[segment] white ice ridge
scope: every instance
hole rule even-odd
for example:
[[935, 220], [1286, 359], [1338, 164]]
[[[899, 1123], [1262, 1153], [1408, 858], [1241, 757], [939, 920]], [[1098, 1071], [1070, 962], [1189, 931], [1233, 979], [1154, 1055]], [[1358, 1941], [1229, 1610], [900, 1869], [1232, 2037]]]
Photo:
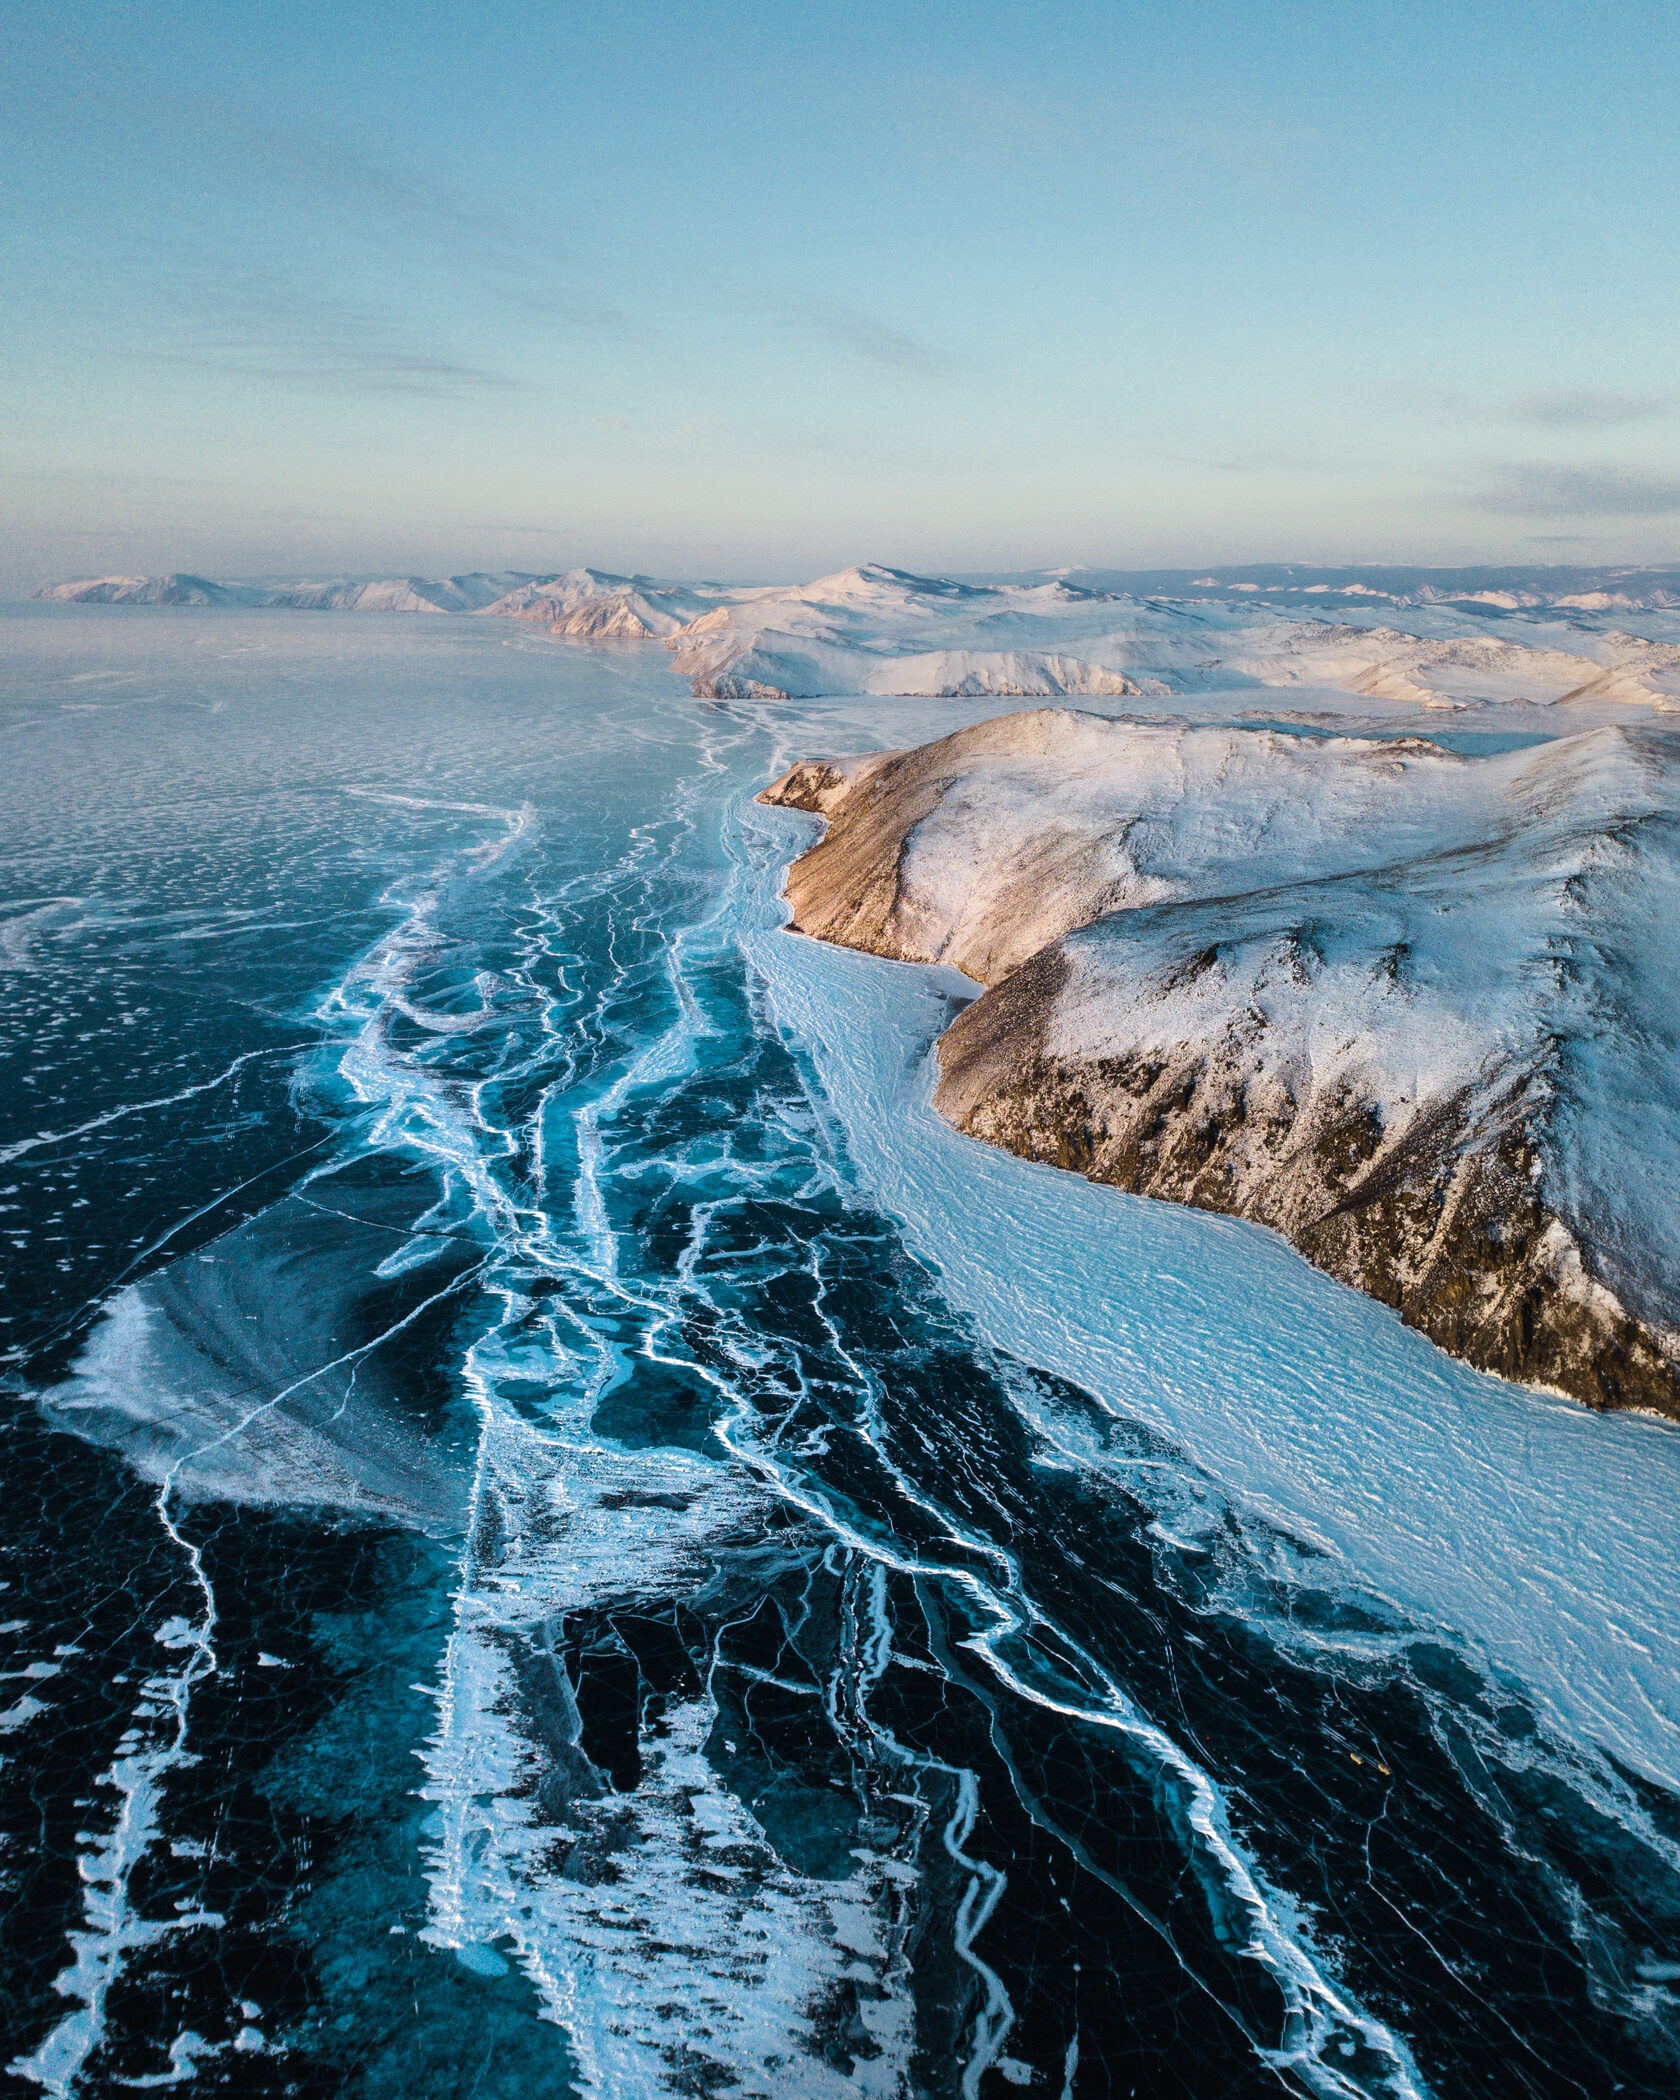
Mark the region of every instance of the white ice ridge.
[[[88, 1804], [95, 1821], [108, 1814], [110, 1827], [101, 1833], [79, 1833], [78, 1873], [82, 1891], [83, 1924], [68, 1933], [71, 1960], [54, 1979], [54, 1990], [70, 2007], [29, 2056], [16, 2058], [8, 2067], [14, 2077], [32, 2083], [56, 2100], [76, 2100], [87, 2063], [104, 2039], [106, 2002], [130, 1955], [180, 1932], [223, 1927], [222, 1914], [188, 1905], [164, 1919], [147, 1918], [131, 1897], [132, 1877], [160, 1837], [163, 1788], [171, 1771], [195, 1760], [187, 1747], [190, 1704], [195, 1687], [217, 1671], [215, 1599], [197, 1548], [180, 1533], [171, 1510], [167, 1481], [157, 1495], [158, 1520], [176, 1554], [185, 1560], [194, 1597], [194, 1617], [170, 1616], [153, 1631], [158, 1646], [177, 1659], [144, 1679], [131, 1722], [97, 1783], [115, 1799]], [[217, 2053], [201, 2044], [199, 2053]]]
[[[349, 1073], [360, 1099], [379, 1110], [373, 1140], [435, 1160], [492, 1230], [508, 1278], [492, 1280], [493, 1321], [468, 1350], [463, 1372], [480, 1424], [453, 1629], [436, 1694], [440, 1721], [427, 1753], [431, 1914], [425, 1937], [479, 1972], [499, 1973], [509, 1949], [567, 2033], [589, 2094], [657, 2096], [680, 2089], [671, 2006], [680, 2005], [745, 2093], [892, 2094], [911, 2044], [905, 1946], [894, 1927], [897, 1861], [863, 1857], [844, 1879], [825, 1880], [788, 1869], [704, 1754], [718, 1711], [710, 1692], [673, 1704], [634, 1796], [572, 1803], [573, 1837], [615, 1831], [611, 1880], [557, 1876], [550, 1863], [556, 1833], [533, 1808], [546, 1753], [520, 1724], [509, 1637], [549, 1643], [563, 1615], [627, 1594], [679, 1594], [700, 1579], [708, 1550], [762, 1512], [767, 1496], [752, 1472], [677, 1449], [627, 1450], [603, 1441], [591, 1427], [598, 1396], [623, 1370], [620, 1350], [599, 1332], [617, 1312], [646, 1322], [640, 1354], [657, 1361], [683, 1301], [659, 1278], [622, 1277], [601, 1190], [613, 1166], [600, 1130], [633, 1086], [682, 1082], [707, 1023], [687, 981], [691, 948], [716, 945], [716, 926], [683, 929], [666, 952], [675, 1013], [604, 1094], [574, 1104], [565, 1077], [555, 1079], [533, 1125], [537, 1175], [546, 1179], [546, 1129], [576, 1119], [578, 1170], [571, 1192], [575, 1239], [563, 1210], [509, 1207], [497, 1181], [497, 1160], [516, 1137], [427, 1083], [424, 1069], [371, 1033]], [[859, 1973], [879, 1983], [862, 2012], [876, 2050], [848, 2077], [819, 2059], [812, 2006]], [[640, 827], [632, 859], [646, 863], [687, 830], [706, 772], [677, 790], [675, 814]], [[537, 1273], [593, 1300], [592, 1319], [567, 1310], [563, 1293], [532, 1303], [515, 1280]], [[537, 1380], [548, 1389], [536, 1420], [512, 1397]]]

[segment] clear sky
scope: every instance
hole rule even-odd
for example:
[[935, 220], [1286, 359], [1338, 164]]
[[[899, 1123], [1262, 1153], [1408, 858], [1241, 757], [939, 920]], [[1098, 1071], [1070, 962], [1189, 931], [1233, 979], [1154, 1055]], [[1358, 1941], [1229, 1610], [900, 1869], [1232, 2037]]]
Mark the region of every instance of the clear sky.
[[1226, 0], [803, 4], [214, 0], [14, 0], [6, 15], [2, 592], [69, 575], [182, 567], [226, 574], [598, 565], [694, 575], [805, 577], [862, 557], [946, 569], [1253, 560], [1674, 560], [1680, 553], [1680, 7], [1495, 0]]

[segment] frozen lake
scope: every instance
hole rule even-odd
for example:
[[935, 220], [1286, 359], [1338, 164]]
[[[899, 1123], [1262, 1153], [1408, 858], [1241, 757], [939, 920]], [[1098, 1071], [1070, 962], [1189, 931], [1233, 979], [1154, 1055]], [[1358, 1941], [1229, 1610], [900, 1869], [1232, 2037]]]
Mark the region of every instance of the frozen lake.
[[1680, 2074], [1680, 1433], [1648, 1419], [1608, 1419], [1471, 1373], [1255, 1228], [1125, 1197], [972, 1145], [932, 1115], [930, 1044], [971, 987], [956, 977], [823, 948], [780, 931], [779, 879], [812, 827], [751, 798], [791, 758], [911, 742], [998, 709], [996, 700], [694, 701], [656, 646], [562, 648], [497, 621], [47, 606], [4, 613], [3, 1188], [7, 1387], [6, 2060], [42, 2091], [701, 2094], [1665, 2094]]

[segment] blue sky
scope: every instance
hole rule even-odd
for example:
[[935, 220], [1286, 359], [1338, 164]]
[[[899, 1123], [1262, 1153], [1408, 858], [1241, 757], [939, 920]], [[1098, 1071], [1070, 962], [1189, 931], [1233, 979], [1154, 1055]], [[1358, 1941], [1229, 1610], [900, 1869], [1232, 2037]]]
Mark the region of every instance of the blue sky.
[[690, 574], [802, 577], [862, 557], [951, 569], [1253, 560], [1675, 560], [1680, 535], [1680, 9], [1646, 4], [1178, 4], [620, 5], [92, 4], [27, 0], [9, 10], [5, 152], [1, 591], [51, 576], [182, 567], [225, 573], [601, 565]]

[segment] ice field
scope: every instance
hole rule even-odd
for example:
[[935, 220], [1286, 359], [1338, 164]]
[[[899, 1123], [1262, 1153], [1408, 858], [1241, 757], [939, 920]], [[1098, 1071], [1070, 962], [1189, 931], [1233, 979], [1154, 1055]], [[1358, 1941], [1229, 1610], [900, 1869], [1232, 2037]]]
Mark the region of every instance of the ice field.
[[694, 698], [653, 642], [569, 648], [507, 621], [43, 604], [5, 615], [4, 1175], [6, 1404], [5, 2055], [20, 2090], [430, 2094], [1664, 2094], [1680, 2067], [1680, 1433], [1647, 1417], [1608, 1418], [1471, 1373], [1257, 1228], [1123, 1196], [974, 1145], [933, 1115], [931, 1043], [972, 984], [785, 934], [779, 885], [813, 823], [751, 798], [795, 757], [913, 743], [998, 710], [991, 697]]

